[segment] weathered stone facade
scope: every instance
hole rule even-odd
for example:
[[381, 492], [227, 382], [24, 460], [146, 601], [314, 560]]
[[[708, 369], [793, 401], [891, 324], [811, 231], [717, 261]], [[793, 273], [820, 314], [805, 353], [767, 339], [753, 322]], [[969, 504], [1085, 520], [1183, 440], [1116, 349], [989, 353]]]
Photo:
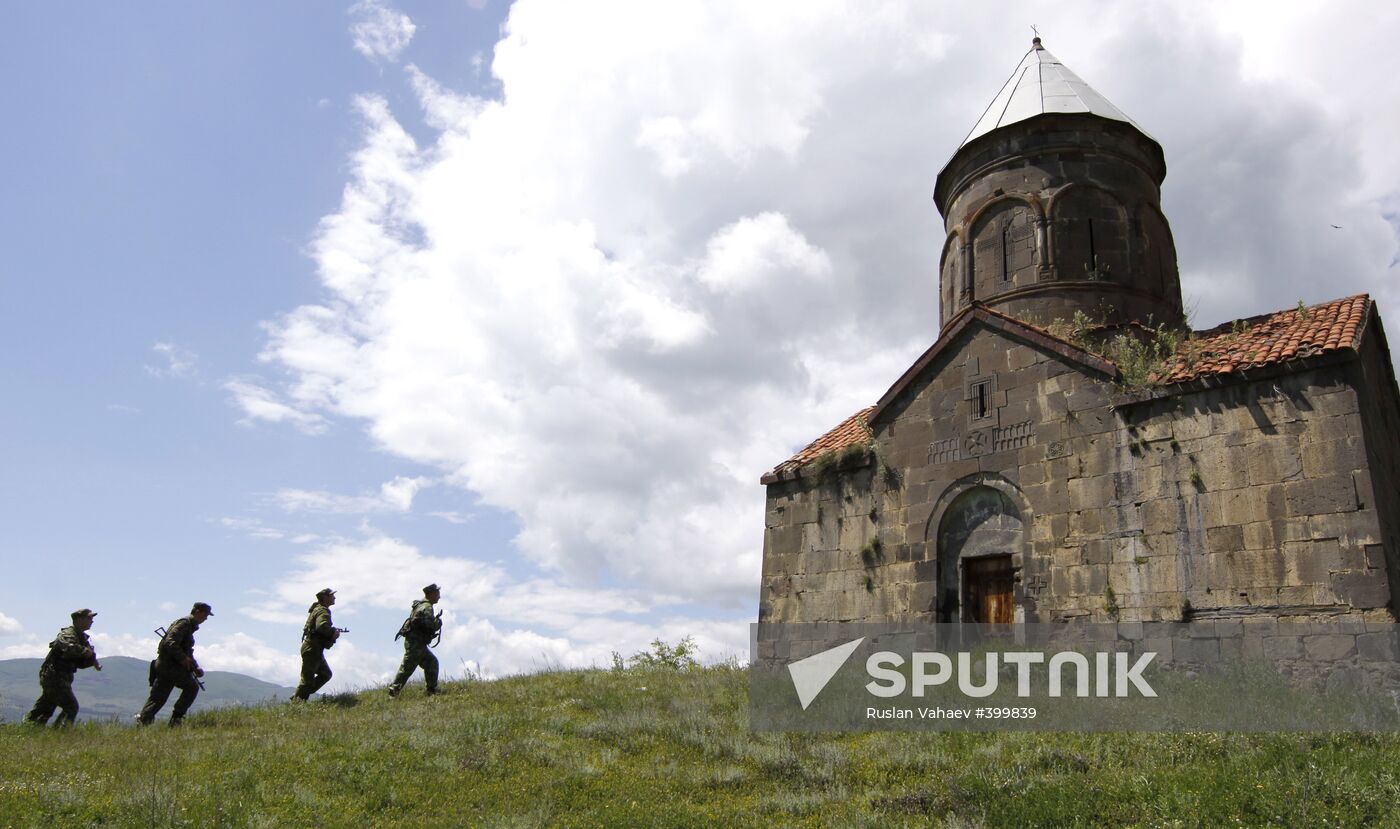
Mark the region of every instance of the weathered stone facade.
[[1283, 312], [1203, 333], [1147, 382], [1127, 389], [1122, 367], [1043, 327], [1080, 311], [1112, 329], [1134, 321], [1180, 323], [1182, 305], [1170, 232], [1157, 207], [1164, 167], [1158, 145], [1130, 124], [1089, 114], [1055, 114], [1000, 127], [966, 144], [940, 175], [936, 198], [950, 232], [940, 272], [943, 330], [937, 341], [881, 399], [763, 478], [768, 487], [760, 622], [1151, 621], [1310, 618], [1390, 622], [1400, 565], [1400, 400], [1380, 319], [1365, 296]]

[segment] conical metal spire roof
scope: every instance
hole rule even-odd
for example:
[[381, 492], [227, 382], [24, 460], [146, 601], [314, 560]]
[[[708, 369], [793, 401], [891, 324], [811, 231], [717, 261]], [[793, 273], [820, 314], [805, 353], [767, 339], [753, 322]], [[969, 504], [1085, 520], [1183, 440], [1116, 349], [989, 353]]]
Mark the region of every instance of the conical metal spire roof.
[[960, 146], [996, 129], [1046, 113], [1087, 113], [1127, 123], [1147, 135], [1136, 123], [1072, 72], [1042, 46], [1040, 38], [1036, 37], [1029, 51]]

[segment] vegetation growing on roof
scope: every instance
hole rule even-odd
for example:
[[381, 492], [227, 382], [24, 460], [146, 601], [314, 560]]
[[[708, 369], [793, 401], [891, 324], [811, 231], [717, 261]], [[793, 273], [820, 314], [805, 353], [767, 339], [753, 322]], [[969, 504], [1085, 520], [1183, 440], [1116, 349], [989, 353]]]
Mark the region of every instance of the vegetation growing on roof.
[[1154, 385], [1160, 377], [1165, 376], [1169, 361], [1176, 356], [1181, 340], [1180, 332], [1160, 326], [1141, 339], [1126, 333], [1116, 335], [1107, 343], [1102, 355], [1117, 365], [1121, 374], [1116, 383], [1125, 390], [1140, 390]]
[[1169, 373], [1168, 369], [1174, 361], [1183, 358], [1190, 359], [1189, 331], [1161, 324], [1130, 328], [1112, 327], [1096, 321], [1080, 309], [1068, 321], [1058, 317], [1046, 327], [1049, 333], [1114, 363], [1119, 368], [1119, 377], [1114, 381], [1121, 391], [1138, 391], [1154, 386]]
[[888, 486], [893, 487], [898, 486], [899, 478], [897, 471], [887, 465], [879, 445], [863, 415], [856, 422], [863, 434], [858, 441], [823, 453], [810, 462], [811, 474], [824, 484], [837, 480], [842, 472], [848, 469], [864, 465], [873, 459], [877, 469], [877, 474], [883, 478]]
[[1052, 335], [1060, 339], [1068, 341], [1088, 351], [1092, 332], [1099, 326], [1092, 318], [1081, 310], [1076, 310], [1073, 316], [1068, 320], [1061, 318], [1056, 318], [1046, 326], [1046, 330]]
[[864, 461], [870, 452], [869, 445], [862, 443], [857, 443], [823, 453], [812, 461], [811, 469], [816, 478], [823, 481], [832, 481], [838, 477], [838, 473], [844, 469]]

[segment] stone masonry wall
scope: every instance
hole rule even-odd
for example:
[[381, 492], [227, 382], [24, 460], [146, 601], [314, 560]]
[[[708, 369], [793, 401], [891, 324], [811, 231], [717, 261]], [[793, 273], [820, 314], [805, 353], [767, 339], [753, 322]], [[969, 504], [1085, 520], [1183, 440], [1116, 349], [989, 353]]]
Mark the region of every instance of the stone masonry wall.
[[1400, 472], [1400, 412], [1397, 408], [1396, 384], [1380, 319], [1374, 312], [1367, 324], [1368, 334], [1363, 343], [1360, 360], [1351, 368], [1366, 439], [1367, 466], [1371, 474], [1371, 483], [1384, 546], [1386, 569], [1389, 575], [1391, 596], [1400, 595]]
[[[1359, 361], [1128, 404], [1108, 381], [1083, 365], [974, 324], [887, 407], [874, 425], [878, 452], [852, 469], [769, 485], [760, 620], [778, 622], [957, 621], [958, 559], [939, 564], [940, 529], [956, 518], [960, 494], [984, 486], [1002, 493], [1019, 514], [1002, 517], [994, 543], [1010, 545], [1015, 576], [1016, 621], [1163, 621], [1302, 616], [1389, 620], [1386, 539], [1370, 474], [1365, 426], [1384, 422], [1363, 412], [1354, 385], [1360, 374]], [[991, 382], [989, 419], [970, 418], [971, 385]], [[1388, 472], [1382, 507], [1397, 499]], [[977, 556], [994, 550], [973, 543], [962, 553]]]
[[[1348, 377], [1353, 364], [1345, 364], [1165, 398], [1128, 408], [1123, 412], [1129, 457], [1125, 466], [1136, 479], [1131, 499], [1117, 500], [1140, 517], [1142, 536], [1131, 538], [1133, 561], [1115, 560], [1108, 576], [1122, 607], [1135, 609], [1137, 619], [1169, 619], [1171, 594], [1190, 604], [1188, 619], [1334, 614], [1378, 618], [1389, 602], [1382, 533], [1368, 469], [1358, 397]], [[1153, 578], [1171, 559], [1176, 559], [1175, 574]], [[1138, 555], [1146, 559], [1146, 579]]]

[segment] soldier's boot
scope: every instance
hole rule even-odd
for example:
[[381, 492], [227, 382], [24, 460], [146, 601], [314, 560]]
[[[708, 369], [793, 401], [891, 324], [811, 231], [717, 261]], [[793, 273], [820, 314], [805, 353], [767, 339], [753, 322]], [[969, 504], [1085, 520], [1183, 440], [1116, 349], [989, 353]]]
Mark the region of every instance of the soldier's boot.
[[23, 722], [32, 725], [43, 726], [48, 723], [54, 712], [56, 706], [45, 705], [46, 699], [42, 697], [35, 705], [23, 718]]
[[391, 699], [396, 698], [399, 694], [401, 690], [401, 686], [390, 685], [387, 690], [388, 695]]
[[425, 688], [425, 696], [432, 696], [436, 695], [440, 692], [437, 687]]
[[172, 715], [171, 719], [169, 721], [169, 726], [173, 728], [176, 727], [180, 727], [183, 725], [184, 719], [182, 716], [176, 716]]

